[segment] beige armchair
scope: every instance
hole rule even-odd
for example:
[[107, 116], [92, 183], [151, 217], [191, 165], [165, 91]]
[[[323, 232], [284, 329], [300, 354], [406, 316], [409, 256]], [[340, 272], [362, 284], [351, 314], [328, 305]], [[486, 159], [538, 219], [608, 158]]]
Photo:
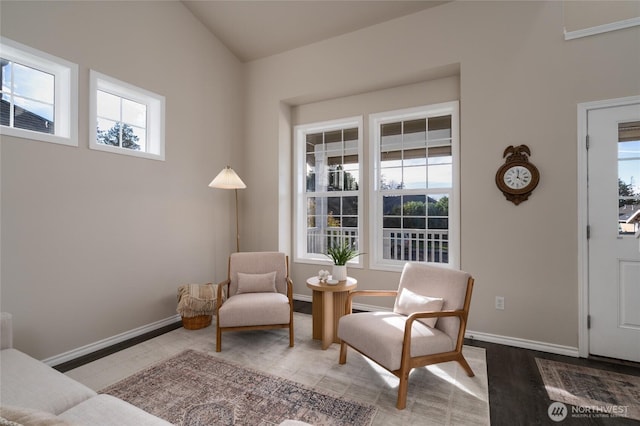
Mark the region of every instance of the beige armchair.
[[289, 328], [290, 348], [294, 345], [292, 282], [289, 277], [288, 258], [285, 254], [276, 252], [245, 252], [232, 254], [229, 259], [228, 274], [228, 279], [218, 285], [216, 316], [216, 351], [220, 353], [222, 332], [231, 331], [258, 330], [276, 328]]
[[[414, 368], [447, 361], [457, 361], [471, 378], [474, 374], [463, 355], [462, 350], [474, 280], [468, 273], [455, 270], [415, 263], [406, 263], [400, 279], [398, 290], [384, 291], [356, 291], [351, 293], [347, 301], [347, 310], [350, 314], [344, 316], [339, 320], [338, 333], [341, 343], [339, 363], [346, 364], [347, 346], [350, 346], [388, 370], [400, 379], [397, 403], [397, 409], [404, 409], [406, 405], [409, 372]], [[351, 313], [352, 298], [359, 296], [395, 296], [394, 312], [375, 312]]]

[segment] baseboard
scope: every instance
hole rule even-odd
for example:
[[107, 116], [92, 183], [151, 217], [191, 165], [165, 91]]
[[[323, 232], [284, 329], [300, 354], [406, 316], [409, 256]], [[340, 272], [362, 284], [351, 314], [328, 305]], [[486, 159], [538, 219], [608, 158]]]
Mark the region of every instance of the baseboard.
[[177, 314], [172, 316], [125, 332], [69, 351], [43, 360], [42, 362], [52, 367], [66, 362], [71, 361], [100, 350], [153, 331], [158, 329], [175, 323], [181, 320], [181, 316]]
[[[354, 302], [351, 306], [355, 309], [365, 311], [392, 311], [392, 309], [378, 306], [359, 303]], [[293, 299], [296, 300], [312, 303], [312, 297], [307, 295], [297, 294], [293, 294]]]
[[312, 301], [312, 296], [308, 295], [296, 294], [294, 292], [293, 297], [294, 300], [309, 302], [310, 304]]
[[573, 347], [519, 338], [492, 334], [468, 330], [465, 334], [465, 338], [486, 342], [527, 349], [567, 356], [579, 358], [579, 352], [577, 347]]
[[[579, 353], [578, 348], [531, 340], [514, 337], [505, 336], [468, 330], [465, 334], [465, 338], [492, 343], [550, 353], [574, 357], [579, 357]], [[353, 303], [353, 308], [365, 311], [391, 311], [391, 309], [372, 305]], [[312, 302], [312, 297], [307, 295], [298, 294], [294, 294], [293, 299], [303, 301]]]
[[[176, 314], [172, 316], [87, 345], [72, 350], [43, 360], [41, 361], [50, 366], [56, 366], [77, 359], [81, 357], [164, 327], [175, 323], [181, 320], [181, 316]], [[579, 353], [578, 348], [537, 341], [468, 330], [464, 336], [469, 339], [539, 351], [574, 357], [579, 357]], [[352, 303], [355, 309], [366, 311], [391, 311], [391, 309], [383, 307], [358, 303]], [[309, 295], [297, 294], [293, 295], [294, 300], [304, 301], [311, 303], [313, 298]]]

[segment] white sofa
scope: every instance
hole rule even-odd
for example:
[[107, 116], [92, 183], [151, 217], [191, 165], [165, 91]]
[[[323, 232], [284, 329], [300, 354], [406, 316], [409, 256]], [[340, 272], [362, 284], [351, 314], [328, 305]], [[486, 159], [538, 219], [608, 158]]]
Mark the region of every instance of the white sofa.
[[13, 348], [12, 317], [7, 312], [0, 315], [0, 424], [33, 426], [56, 425], [126, 426], [167, 425], [171, 424], [113, 396], [97, 393], [91, 389], [59, 372], [43, 363]]

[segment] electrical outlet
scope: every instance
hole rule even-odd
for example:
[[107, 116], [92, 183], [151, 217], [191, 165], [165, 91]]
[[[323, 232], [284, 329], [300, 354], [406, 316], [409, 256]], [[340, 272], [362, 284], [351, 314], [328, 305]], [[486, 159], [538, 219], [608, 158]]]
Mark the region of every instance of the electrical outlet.
[[504, 310], [505, 308], [505, 301], [504, 297], [500, 296], [496, 296], [495, 301], [495, 309], [500, 310]]

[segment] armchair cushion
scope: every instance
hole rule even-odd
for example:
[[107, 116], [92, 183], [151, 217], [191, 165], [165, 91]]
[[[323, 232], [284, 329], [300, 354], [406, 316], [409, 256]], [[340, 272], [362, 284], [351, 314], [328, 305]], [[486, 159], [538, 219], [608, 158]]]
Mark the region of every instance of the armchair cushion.
[[250, 274], [238, 272], [238, 288], [236, 294], [247, 293], [276, 292], [276, 287], [275, 283], [276, 275], [276, 271], [262, 274]]
[[232, 327], [283, 324], [288, 324], [290, 321], [290, 307], [288, 297], [280, 293], [266, 293], [245, 293], [237, 294], [227, 299], [225, 303], [220, 306], [218, 313], [218, 321], [220, 327]]
[[[347, 342], [353, 347], [391, 371], [399, 370], [401, 363], [405, 324], [407, 317], [398, 313], [386, 312], [365, 312], [347, 315], [339, 319], [338, 337]], [[413, 357], [451, 351], [455, 348], [455, 342], [445, 333], [435, 328], [428, 327], [416, 320], [412, 325], [410, 357]]]
[[[441, 311], [444, 303], [444, 299], [425, 296], [416, 293], [406, 288], [401, 288], [396, 299], [393, 312], [408, 316], [416, 312]], [[428, 326], [434, 328], [438, 318], [435, 318], [422, 318], [417, 320]]]
[[285, 295], [287, 294], [287, 284], [288, 272], [286, 254], [278, 252], [240, 252], [231, 254], [229, 265], [229, 279], [230, 283], [228, 296], [231, 297], [238, 293], [238, 273], [251, 274], [263, 274], [275, 271], [276, 275], [275, 281], [276, 291]]
[[[401, 276], [398, 290], [400, 295], [403, 289], [408, 289], [417, 294], [425, 296], [442, 298], [444, 302], [441, 310], [462, 310], [464, 306], [467, 284], [470, 277], [468, 273], [443, 267], [438, 267], [409, 262], [405, 266]], [[453, 341], [457, 340], [460, 322], [458, 318], [452, 317], [447, 318], [441, 318], [437, 321], [436, 328], [448, 334]]]

